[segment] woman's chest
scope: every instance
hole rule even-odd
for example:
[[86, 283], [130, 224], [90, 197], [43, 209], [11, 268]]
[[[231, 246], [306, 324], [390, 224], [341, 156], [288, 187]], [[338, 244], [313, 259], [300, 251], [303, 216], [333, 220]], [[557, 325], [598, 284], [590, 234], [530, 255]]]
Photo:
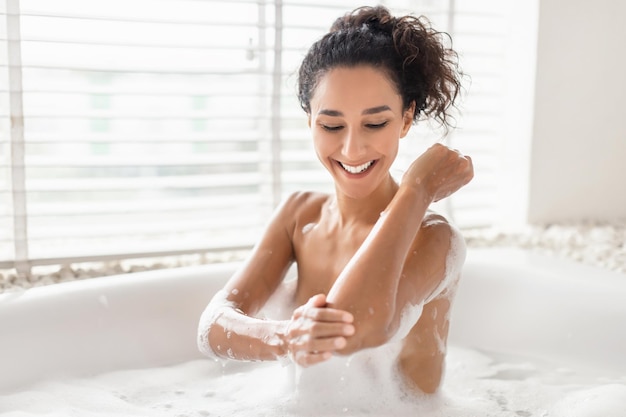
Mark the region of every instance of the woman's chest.
[[299, 306], [304, 303], [312, 296], [320, 293], [327, 294], [343, 270], [353, 257], [365, 239], [369, 230], [355, 229], [341, 233], [325, 230], [320, 226], [309, 231], [294, 243], [294, 248], [297, 265], [298, 281], [295, 297]]

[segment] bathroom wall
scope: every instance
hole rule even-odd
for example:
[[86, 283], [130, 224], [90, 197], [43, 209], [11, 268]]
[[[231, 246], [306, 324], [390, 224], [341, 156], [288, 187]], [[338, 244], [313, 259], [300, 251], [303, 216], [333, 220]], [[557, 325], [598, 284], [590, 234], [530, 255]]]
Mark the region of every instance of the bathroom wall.
[[528, 220], [532, 223], [578, 220], [613, 220], [626, 218], [626, 23], [626, 2], [619, 0], [540, 0], [539, 16], [534, 116], [528, 197]]

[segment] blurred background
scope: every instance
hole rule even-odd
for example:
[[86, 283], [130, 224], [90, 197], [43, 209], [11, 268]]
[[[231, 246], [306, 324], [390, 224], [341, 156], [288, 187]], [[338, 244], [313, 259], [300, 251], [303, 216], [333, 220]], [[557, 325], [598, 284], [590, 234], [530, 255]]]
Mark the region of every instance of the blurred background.
[[579, 258], [587, 256], [590, 237], [601, 242], [600, 256], [614, 269], [626, 271], [626, 186], [626, 125], [621, 121], [626, 111], [626, 81], [623, 76], [626, 3], [616, 0], [599, 0], [591, 4], [578, 0], [459, 0], [317, 1], [305, 0], [0, 0], [0, 271], [5, 287], [21, 278], [30, 284], [114, 273], [145, 268], [241, 259], [256, 241], [276, 204], [295, 189], [332, 190], [332, 183], [313, 152], [305, 115], [296, 101], [296, 71], [307, 47], [329, 29], [334, 19], [357, 6], [383, 4], [394, 12], [428, 16], [436, 29], [449, 33], [466, 77], [455, 130], [445, 137], [443, 131], [426, 123], [417, 124], [402, 145], [394, 171], [398, 177], [409, 163], [436, 140], [472, 155], [477, 173], [471, 185], [436, 206], [464, 231], [472, 245], [562, 246]]

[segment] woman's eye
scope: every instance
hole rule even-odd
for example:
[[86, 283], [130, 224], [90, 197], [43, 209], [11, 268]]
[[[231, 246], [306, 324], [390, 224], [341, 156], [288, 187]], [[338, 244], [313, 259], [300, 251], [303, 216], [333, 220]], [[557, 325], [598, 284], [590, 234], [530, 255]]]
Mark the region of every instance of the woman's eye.
[[343, 128], [343, 126], [335, 126], [321, 125], [324, 130], [329, 131], [337, 131]]
[[388, 122], [385, 121], [385, 122], [377, 124], [366, 124], [366, 127], [372, 129], [377, 129], [382, 128], [386, 126]]

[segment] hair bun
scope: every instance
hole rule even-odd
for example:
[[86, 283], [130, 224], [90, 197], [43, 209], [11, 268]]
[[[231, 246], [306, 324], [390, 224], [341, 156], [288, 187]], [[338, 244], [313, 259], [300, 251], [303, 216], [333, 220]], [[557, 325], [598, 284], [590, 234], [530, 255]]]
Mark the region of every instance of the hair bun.
[[369, 6], [365, 6], [356, 9], [350, 13], [348, 13], [336, 20], [331, 27], [330, 31], [333, 32], [355, 28], [368, 27], [371, 31], [384, 32], [391, 34], [395, 25], [396, 18], [390, 14], [389, 10], [382, 6], [371, 7]]

